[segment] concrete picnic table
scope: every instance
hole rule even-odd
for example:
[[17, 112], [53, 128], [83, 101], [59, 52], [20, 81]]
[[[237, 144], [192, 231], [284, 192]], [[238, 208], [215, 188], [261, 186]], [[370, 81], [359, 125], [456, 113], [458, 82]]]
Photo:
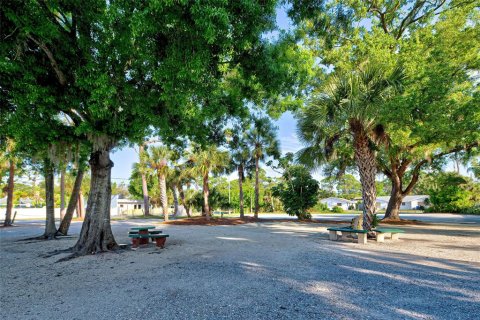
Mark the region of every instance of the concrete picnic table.
[[[145, 226], [131, 227], [130, 230], [138, 230], [138, 234], [143, 234], [148, 235], [149, 233], [149, 229], [154, 229], [157, 227], [149, 225], [151, 226]], [[140, 238], [139, 240], [139, 244], [148, 244], [148, 238]]]

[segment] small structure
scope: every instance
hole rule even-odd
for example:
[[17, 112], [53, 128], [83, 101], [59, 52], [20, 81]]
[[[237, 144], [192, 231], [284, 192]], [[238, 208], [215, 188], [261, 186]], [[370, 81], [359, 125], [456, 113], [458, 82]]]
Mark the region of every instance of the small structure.
[[350, 210], [348, 209], [355, 206], [355, 202], [347, 199], [335, 197], [328, 197], [330, 198], [321, 199], [320, 202], [324, 204], [326, 204], [329, 209], [333, 209], [335, 207], [340, 207], [345, 210]]
[[111, 216], [123, 215], [135, 213], [133, 212], [138, 211], [144, 211], [144, 204], [143, 200], [128, 199], [124, 198], [120, 195], [114, 195], [111, 199]]
[[0, 207], [6, 207], [7, 203], [7, 196], [3, 197], [5, 198], [0, 198]]
[[[428, 203], [429, 195], [409, 195], [405, 196], [400, 207], [400, 210], [419, 210], [428, 207]], [[381, 210], [385, 210], [387, 208], [389, 200], [390, 200], [390, 196], [379, 196], [376, 200], [376, 205], [377, 209]], [[359, 203], [359, 209], [362, 210], [363, 208], [363, 203]], [[359, 201], [362, 201], [362, 198], [358, 198]]]

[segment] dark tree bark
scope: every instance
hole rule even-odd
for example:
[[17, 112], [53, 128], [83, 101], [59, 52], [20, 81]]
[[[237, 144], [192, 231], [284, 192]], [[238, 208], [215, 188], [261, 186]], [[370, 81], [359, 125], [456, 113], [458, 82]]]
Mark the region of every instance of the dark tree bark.
[[258, 218], [259, 208], [259, 161], [258, 157], [255, 157], [255, 190], [254, 209], [254, 217], [257, 218]]
[[179, 186], [178, 188], [180, 197], [182, 204], [184, 207], [186, 211], [187, 216], [190, 217], [191, 217], [190, 211], [190, 207], [187, 205], [185, 197], [185, 194], [182, 187]]
[[50, 160], [45, 160], [44, 163], [45, 188], [46, 210], [46, 219], [45, 230], [44, 235], [45, 239], [52, 239], [56, 236], [57, 232], [55, 221], [55, 215], [54, 211], [55, 207], [54, 198], [54, 167]]
[[65, 168], [62, 168], [60, 175], [60, 220], [62, 221], [65, 215], [65, 177], [66, 171], [65, 173]]
[[12, 216], [13, 202], [14, 182], [15, 168], [15, 164], [13, 160], [9, 160], [9, 175], [8, 184], [7, 197], [7, 201], [6, 214], [4, 222], [4, 226], [10, 226], [12, 223]]
[[240, 209], [239, 207], [240, 213], [240, 218], [244, 218], [244, 203], [243, 184], [243, 165], [239, 165], [238, 167], [238, 171], [239, 181], [238, 179], [239, 185], [239, 203]]
[[68, 205], [65, 215], [61, 221], [58, 231], [59, 234], [63, 235], [67, 235], [71, 222], [73, 215], [78, 203], [79, 195], [81, 191], [81, 187], [84, 174], [84, 171], [81, 169], [79, 169], [76, 176], [71, 196]]
[[362, 223], [364, 230], [371, 230], [372, 228], [373, 217], [376, 212], [376, 188], [375, 181], [377, 169], [375, 153], [370, 146], [370, 141], [366, 133], [363, 129], [360, 124], [353, 124], [352, 129], [354, 136], [355, 158], [359, 171], [362, 188], [363, 210], [363, 216], [362, 214], [363, 221]]
[[[142, 185], [142, 189], [144, 205], [144, 211], [146, 216], [149, 216], [150, 214], [150, 205], [148, 189], [146, 175], [143, 173], [141, 173]], [[140, 144], [139, 149], [140, 158], [141, 160], [141, 156], [144, 151], [144, 145], [142, 144]]]
[[204, 203], [203, 207], [206, 219], [206, 220], [210, 220], [211, 215], [210, 211], [209, 202], [209, 181], [208, 174], [203, 177], [203, 193]]
[[76, 256], [97, 253], [117, 249], [118, 246], [115, 240], [111, 229], [110, 216], [111, 188], [111, 170], [113, 163], [110, 159], [109, 150], [100, 150], [92, 153], [89, 161], [91, 169], [91, 180], [90, 191], [85, 219], [83, 223], [79, 238], [73, 249], [73, 255]]

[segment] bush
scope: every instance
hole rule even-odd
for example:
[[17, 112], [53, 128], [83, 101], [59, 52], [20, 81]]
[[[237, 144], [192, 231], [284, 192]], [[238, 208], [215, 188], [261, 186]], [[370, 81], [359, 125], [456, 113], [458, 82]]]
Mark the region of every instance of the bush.
[[326, 204], [321, 202], [320, 202], [315, 205], [314, 210], [317, 212], [329, 212], [330, 210]]
[[287, 214], [292, 216], [295, 215], [301, 220], [306, 219], [311, 219], [311, 214], [307, 211], [317, 203], [317, 198], [319, 186], [317, 181], [312, 178], [308, 170], [302, 166], [295, 165], [286, 169], [282, 177], [283, 178], [283, 182], [272, 188], [273, 194], [276, 197], [280, 199]]
[[344, 213], [344, 209], [343, 208], [339, 206], [336, 206], [334, 207], [330, 210], [334, 213]]

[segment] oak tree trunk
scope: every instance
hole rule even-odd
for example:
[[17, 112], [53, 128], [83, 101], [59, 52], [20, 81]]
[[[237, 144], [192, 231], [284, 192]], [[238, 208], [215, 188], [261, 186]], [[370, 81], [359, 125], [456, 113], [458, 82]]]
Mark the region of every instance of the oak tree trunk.
[[67, 208], [66, 212], [62, 220], [58, 230], [58, 234], [67, 235], [73, 216], [73, 214], [79, 202], [79, 195], [81, 191], [81, 187], [84, 174], [84, 171], [81, 169], [79, 169], [76, 176], [72, 192]]
[[15, 164], [13, 160], [9, 160], [9, 175], [8, 184], [7, 197], [7, 201], [6, 214], [4, 222], [4, 226], [10, 226], [12, 223], [12, 218], [13, 200], [14, 184]]
[[402, 185], [400, 180], [401, 178], [397, 176], [393, 173], [391, 178], [392, 186], [390, 197], [384, 218], [386, 220], [400, 220], [399, 211], [400, 211], [400, 207], [404, 197], [402, 190]]
[[52, 239], [56, 236], [57, 231], [55, 223], [55, 214], [54, 209], [55, 211], [54, 194], [54, 167], [50, 160], [45, 160], [44, 163], [45, 190], [46, 208], [46, 220], [44, 236], [47, 239]]
[[164, 221], [169, 221], [168, 204], [167, 191], [166, 182], [166, 178], [165, 174], [161, 173], [158, 174], [158, 178], [160, 193], [160, 202], [164, 216]]
[[254, 208], [254, 217], [257, 218], [258, 218], [259, 208], [259, 160], [257, 156], [255, 159], [255, 196], [254, 203], [255, 201]]
[[65, 177], [66, 171], [65, 173], [65, 168], [62, 168], [60, 175], [60, 221], [62, 221], [65, 215]]
[[209, 189], [208, 178], [208, 174], [203, 177], [203, 187], [204, 209], [206, 220], [210, 220], [211, 214], [210, 215], [209, 198]]
[[239, 187], [239, 202], [240, 218], [244, 218], [244, 204], [243, 185], [243, 165], [239, 165], [238, 167], [238, 171], [239, 181], [238, 179]]
[[115, 240], [111, 229], [110, 216], [111, 188], [111, 169], [113, 165], [109, 155], [110, 150], [100, 150], [92, 153], [89, 161], [91, 169], [91, 176], [90, 193], [88, 199], [87, 210], [80, 234], [79, 239], [73, 248], [73, 255], [83, 255], [96, 253], [116, 249], [118, 246]]
[[373, 217], [376, 212], [376, 187], [375, 183], [376, 173], [376, 160], [374, 152], [371, 148], [369, 140], [364, 130], [358, 129], [354, 131], [355, 158], [359, 171], [362, 188], [363, 210], [363, 221], [362, 223], [364, 230], [372, 230], [372, 225]]

